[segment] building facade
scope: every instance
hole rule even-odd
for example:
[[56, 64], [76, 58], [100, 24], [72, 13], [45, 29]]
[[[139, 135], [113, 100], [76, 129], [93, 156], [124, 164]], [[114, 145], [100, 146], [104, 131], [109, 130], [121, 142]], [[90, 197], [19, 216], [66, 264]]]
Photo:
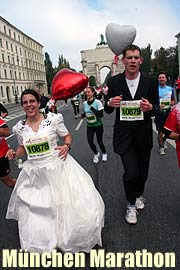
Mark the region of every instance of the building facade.
[[22, 92], [23, 91], [28, 88], [38, 88], [41, 93], [47, 93], [46, 75], [45, 70], [43, 50], [43, 46], [38, 42], [27, 35], [4, 19], [5, 18], [0, 17], [0, 102], [5, 104], [18, 102]]
[[177, 38], [178, 50], [178, 61], [179, 73], [179, 77], [180, 75], [180, 31], [175, 37]]

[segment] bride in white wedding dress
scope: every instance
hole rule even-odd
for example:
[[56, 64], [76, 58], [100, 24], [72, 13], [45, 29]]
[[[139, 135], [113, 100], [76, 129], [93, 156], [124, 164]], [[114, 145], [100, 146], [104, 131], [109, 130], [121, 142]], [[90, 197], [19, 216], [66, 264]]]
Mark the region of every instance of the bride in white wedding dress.
[[[6, 156], [10, 159], [17, 158], [27, 154], [27, 161], [23, 162], [23, 167], [20, 173], [13, 191], [8, 205], [7, 214], [7, 219], [14, 219], [18, 221], [19, 234], [21, 247], [24, 250], [40, 252], [41, 253], [46, 251], [50, 252], [57, 247], [64, 252], [68, 251], [73, 253], [81, 251], [88, 252], [97, 244], [102, 246], [101, 235], [101, 231], [104, 225], [104, 204], [102, 199], [95, 187], [91, 177], [75, 160], [72, 156], [68, 153], [71, 145], [71, 136], [64, 124], [62, 115], [50, 113], [44, 116], [39, 111], [39, 97], [36, 91], [27, 88], [22, 94], [21, 99], [21, 103], [26, 114], [26, 119], [18, 122], [13, 129], [18, 141], [18, 147], [16, 151], [9, 149]], [[57, 142], [59, 137], [64, 137], [64, 145], [58, 147]]]

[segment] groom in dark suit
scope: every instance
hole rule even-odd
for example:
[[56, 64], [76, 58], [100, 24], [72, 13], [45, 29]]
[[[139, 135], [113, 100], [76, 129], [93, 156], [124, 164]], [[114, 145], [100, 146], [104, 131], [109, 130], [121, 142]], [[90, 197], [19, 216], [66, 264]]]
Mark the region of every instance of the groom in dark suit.
[[123, 181], [126, 197], [128, 202], [125, 220], [130, 224], [134, 224], [137, 223], [137, 210], [143, 209], [145, 205], [145, 201], [142, 195], [144, 191], [146, 181], [148, 177], [148, 173], [150, 160], [150, 156], [153, 142], [152, 132], [152, 120], [151, 118], [159, 108], [158, 93], [156, 82], [150, 75], [143, 75], [140, 71], [140, 66], [143, 60], [141, 56], [141, 51], [139, 47], [133, 44], [124, 48], [122, 61], [125, 67], [125, 71], [122, 73], [111, 77], [108, 81], [108, 95], [105, 104], [105, 113], [112, 113], [116, 107], [116, 117], [114, 126], [113, 141], [114, 152], [120, 155], [124, 168]]

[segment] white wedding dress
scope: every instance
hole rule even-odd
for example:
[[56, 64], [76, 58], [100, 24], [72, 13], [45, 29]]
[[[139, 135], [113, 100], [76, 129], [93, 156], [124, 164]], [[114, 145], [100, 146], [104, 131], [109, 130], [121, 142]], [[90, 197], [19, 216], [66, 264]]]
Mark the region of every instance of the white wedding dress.
[[[17, 137], [19, 144], [27, 146], [28, 160], [24, 162], [22, 170], [19, 175], [8, 205], [7, 216], [8, 219], [14, 219], [18, 221], [19, 233], [21, 248], [42, 253], [46, 251], [50, 252], [57, 247], [62, 251], [77, 252], [81, 251], [88, 252], [97, 244], [101, 246], [101, 231], [104, 224], [104, 204], [102, 199], [95, 187], [91, 177], [73, 158], [69, 153], [65, 162], [58, 155], [58, 151], [53, 149], [57, 146], [58, 136], [63, 137], [69, 133], [64, 124], [62, 115], [49, 113], [40, 125], [38, 132], [33, 132], [33, 130], [21, 120], [14, 126], [13, 130]], [[48, 151], [43, 152], [40, 148], [40, 141], [48, 142]]]

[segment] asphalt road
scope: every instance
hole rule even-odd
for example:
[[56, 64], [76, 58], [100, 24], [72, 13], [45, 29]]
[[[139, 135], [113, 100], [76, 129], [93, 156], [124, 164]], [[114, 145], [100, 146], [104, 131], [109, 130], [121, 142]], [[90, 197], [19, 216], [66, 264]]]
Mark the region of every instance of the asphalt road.
[[[80, 119], [75, 120], [73, 116], [73, 111], [70, 103], [66, 108], [61, 101], [59, 111], [63, 114], [66, 125], [73, 136], [73, 145], [71, 151], [71, 155], [89, 172], [105, 203], [106, 208], [105, 221], [105, 226], [102, 232], [103, 248], [106, 252], [118, 252], [125, 253], [146, 250], [154, 255], [158, 252], [164, 254], [167, 252], [171, 252], [175, 253], [176, 259], [176, 268], [171, 268], [176, 270], [180, 269], [180, 194], [180, 175], [178, 167], [175, 149], [173, 145], [168, 144], [167, 154], [164, 156], [159, 156], [157, 141], [157, 135], [154, 131], [154, 146], [152, 152], [149, 176], [144, 195], [147, 201], [145, 209], [139, 212], [137, 225], [130, 225], [125, 222], [126, 201], [122, 183], [123, 168], [119, 156], [113, 153], [112, 144], [112, 137], [114, 114], [110, 115], [104, 114], [104, 140], [108, 154], [108, 161], [97, 164], [92, 164], [92, 153], [87, 143], [86, 134], [86, 123]], [[0, 250], [5, 249], [19, 249], [18, 231], [16, 221], [5, 219], [6, 211], [9, 198], [12, 190], [0, 183], [0, 218], [1, 222], [0, 237]], [[15, 105], [11, 112], [12, 118], [7, 122], [10, 127], [16, 123], [19, 118], [12, 119], [16, 112], [20, 110], [20, 105]], [[117, 270], [124, 269], [171, 269], [165, 266], [157, 268], [155, 267], [133, 267], [129, 268], [125, 267], [117, 268], [112, 268]], [[17, 176], [19, 171], [14, 161], [11, 161], [12, 174]], [[12, 136], [7, 140], [11, 147], [16, 147], [17, 143], [15, 137]], [[102, 269], [113, 269], [111, 268], [103, 267]], [[90, 269], [100, 269], [98, 267]]]

